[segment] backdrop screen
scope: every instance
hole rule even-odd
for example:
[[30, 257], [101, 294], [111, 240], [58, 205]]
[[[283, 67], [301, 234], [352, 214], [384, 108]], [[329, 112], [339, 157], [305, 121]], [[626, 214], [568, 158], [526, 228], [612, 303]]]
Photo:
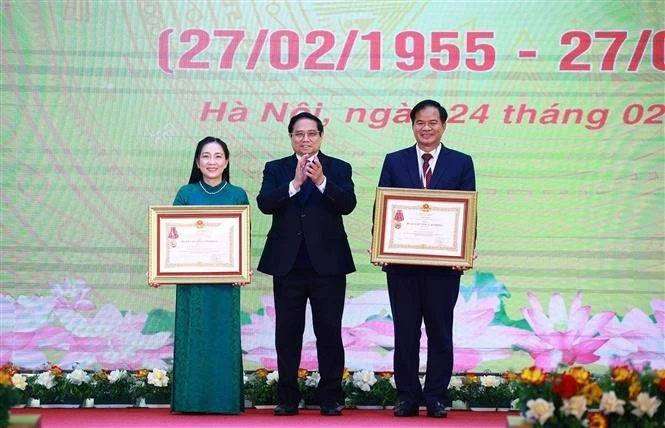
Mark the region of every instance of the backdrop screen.
[[[255, 206], [265, 162], [292, 153], [287, 131], [288, 118], [303, 109], [317, 114], [326, 125], [322, 151], [350, 162], [359, 206], [344, 219], [358, 271], [349, 275], [343, 325], [348, 369], [391, 370], [393, 354], [392, 318], [383, 273], [369, 262], [372, 205], [384, 154], [415, 144], [408, 112], [420, 99], [438, 99], [450, 114], [443, 144], [473, 156], [478, 188], [478, 257], [474, 269], [465, 274], [455, 312], [455, 371], [506, 370], [535, 363], [552, 367], [560, 362], [605, 365], [616, 359], [665, 368], [665, 154], [665, 12], [660, 1], [541, 2], [537, 1], [356, 1], [352, 2], [200, 1], [4, 0], [1, 15], [1, 226], [0, 361], [37, 369], [48, 362], [63, 366], [118, 368], [169, 367], [172, 361], [175, 287], [147, 288], [148, 206], [171, 204], [178, 188], [188, 180], [196, 143], [207, 135], [220, 137], [229, 144], [231, 181], [247, 190], [251, 206], [251, 284], [242, 290], [242, 343], [245, 369], [275, 368], [273, 280], [255, 270], [271, 220]], [[315, 338], [309, 322], [304, 337], [302, 368], [316, 369]], [[424, 334], [421, 367], [427, 362]]]

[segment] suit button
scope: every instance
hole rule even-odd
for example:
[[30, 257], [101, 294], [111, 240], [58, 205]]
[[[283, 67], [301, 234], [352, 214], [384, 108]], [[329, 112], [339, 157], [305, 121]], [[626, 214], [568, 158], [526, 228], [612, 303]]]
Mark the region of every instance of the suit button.
[[303, 213], [302, 215], [301, 213], [301, 218], [307, 217], [305, 216], [307, 215]]
[[300, 232], [297, 232], [297, 236], [301, 236], [302, 235], [302, 231], [298, 231]]

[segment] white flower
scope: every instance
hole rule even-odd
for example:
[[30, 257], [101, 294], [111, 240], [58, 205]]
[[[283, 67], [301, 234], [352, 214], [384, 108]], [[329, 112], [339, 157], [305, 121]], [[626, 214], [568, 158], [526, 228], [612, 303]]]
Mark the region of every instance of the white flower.
[[619, 415], [624, 415], [624, 405], [626, 404], [625, 400], [618, 399], [614, 391], [613, 391], [603, 393], [600, 403], [599, 407], [606, 416], [612, 413], [615, 413]]
[[279, 378], [279, 375], [277, 370], [275, 370], [267, 375], [266, 377], [267, 381], [267, 384], [270, 385], [276, 382], [278, 382]]
[[26, 378], [23, 374], [16, 373], [11, 377], [11, 381], [14, 387], [21, 390], [25, 390], [25, 389], [27, 385]]
[[501, 378], [497, 377], [499, 376], [487, 375], [489, 376], [480, 376], [480, 382], [483, 387], [493, 388], [498, 386], [501, 382]]
[[55, 378], [54, 374], [49, 371], [47, 371], [39, 374], [37, 380], [38, 384], [43, 386], [47, 389], [51, 389], [55, 384]]
[[586, 397], [581, 395], [571, 397], [570, 399], [563, 399], [563, 405], [562, 410], [565, 415], [571, 415], [575, 416], [580, 421], [587, 409], [586, 401]]
[[249, 380], [249, 377], [245, 374], [243, 374], [243, 384], [247, 384]]
[[165, 370], [157, 368], [148, 374], [147, 379], [147, 383], [159, 387], [165, 387], [168, 385], [169, 379], [167, 375]]
[[630, 401], [634, 408], [631, 413], [639, 417], [640, 417], [646, 414], [651, 418], [655, 414], [661, 404], [661, 400], [656, 397], [650, 397], [648, 393], [644, 392], [640, 392], [637, 397], [635, 401]]
[[555, 408], [554, 404], [545, 400], [541, 398], [534, 400], [532, 399], [527, 402], [528, 409], [525, 414], [527, 421], [531, 423], [535, 423], [536, 421], [542, 425], [544, 425], [547, 420], [552, 417], [554, 412]]
[[463, 382], [461, 377], [457, 376], [453, 376], [450, 381], [449, 386], [453, 389], [459, 390], [463, 385]]
[[82, 369], [79, 368], [66, 375], [66, 379], [73, 385], [79, 385], [90, 382], [90, 376]]
[[126, 377], [127, 377], [127, 371], [125, 370], [114, 370], [110, 372], [108, 377], [109, 383], [114, 383]]
[[397, 389], [395, 380], [395, 376], [394, 375], [390, 377], [389, 382], [393, 389]]
[[320, 381], [321, 377], [319, 373], [318, 372], [314, 372], [312, 373], [306, 377], [305, 384], [307, 386], [313, 387], [317, 387]]
[[354, 372], [353, 377], [353, 385], [362, 390], [366, 392], [370, 391], [372, 385], [374, 385], [377, 381], [373, 371], [364, 370]]
[[425, 383], [426, 379], [426, 375], [424, 375], [419, 379], [420, 381], [421, 387], [424, 388]]

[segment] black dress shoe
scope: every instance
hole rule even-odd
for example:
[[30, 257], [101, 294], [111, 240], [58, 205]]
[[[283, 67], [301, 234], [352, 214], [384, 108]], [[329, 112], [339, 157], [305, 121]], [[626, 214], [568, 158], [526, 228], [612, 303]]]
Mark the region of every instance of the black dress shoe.
[[427, 407], [427, 416], [435, 418], [446, 418], [448, 414], [448, 413], [444, 405], [439, 402], [434, 403], [434, 404]]
[[419, 412], [418, 406], [409, 402], [401, 401], [395, 406], [394, 411], [394, 416], [401, 417], [418, 416]]
[[333, 405], [322, 405], [320, 409], [320, 411], [321, 415], [326, 416], [341, 416], [342, 414], [342, 410], [344, 409], [344, 405], [336, 403]]
[[291, 416], [298, 415], [299, 411], [297, 405], [292, 405], [280, 404], [275, 407], [274, 411], [274, 415], [277, 416]]

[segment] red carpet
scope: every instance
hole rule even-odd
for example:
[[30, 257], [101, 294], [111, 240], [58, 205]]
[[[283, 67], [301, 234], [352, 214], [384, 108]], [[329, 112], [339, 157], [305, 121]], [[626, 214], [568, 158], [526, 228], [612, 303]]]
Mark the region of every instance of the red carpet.
[[399, 418], [394, 417], [391, 410], [368, 410], [346, 409], [342, 417], [322, 417], [317, 410], [302, 410], [298, 416], [290, 417], [274, 417], [271, 410], [247, 409], [243, 415], [189, 415], [171, 414], [168, 408], [97, 408], [89, 409], [67, 408], [11, 409], [11, 414], [41, 414], [41, 428], [146, 428], [157, 427], [161, 428], [182, 427], [188, 428], [213, 427], [299, 427], [303, 428], [318, 427], [338, 428], [367, 427], [443, 427], [467, 428], [480, 427], [486, 428], [497, 427], [506, 428], [506, 416], [516, 414], [512, 412], [487, 412], [451, 411], [447, 419], [435, 419], [426, 417], [425, 411], [421, 411], [419, 417]]

